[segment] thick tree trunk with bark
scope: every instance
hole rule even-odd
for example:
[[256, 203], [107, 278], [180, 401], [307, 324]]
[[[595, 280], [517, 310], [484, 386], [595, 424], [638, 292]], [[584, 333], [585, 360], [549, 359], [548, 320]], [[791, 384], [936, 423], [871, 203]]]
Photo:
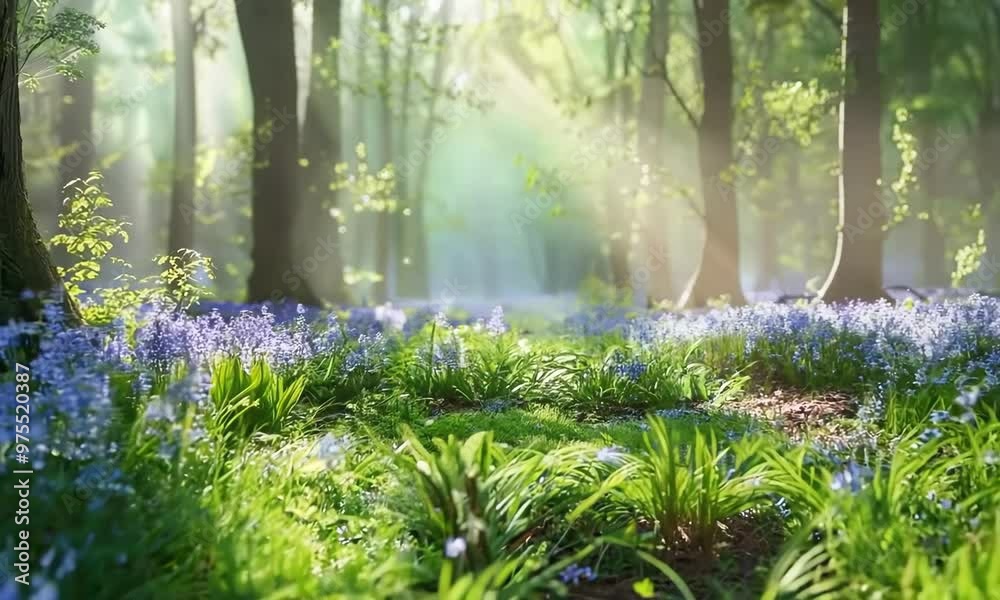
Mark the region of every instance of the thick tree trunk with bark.
[[645, 70], [652, 75], [643, 78], [640, 93], [638, 140], [641, 162], [649, 167], [650, 182], [646, 189], [649, 199], [643, 226], [643, 244], [646, 252], [639, 264], [643, 276], [647, 277], [647, 301], [650, 305], [674, 298], [669, 248], [668, 221], [670, 213], [667, 206], [667, 201], [660, 192], [662, 184], [658, 172], [664, 161], [661, 140], [664, 134], [666, 93], [667, 89], [662, 77], [655, 75], [661, 70], [669, 52], [669, 12], [668, 0], [649, 0], [651, 21], [646, 40], [644, 62]]
[[339, 41], [341, 34], [341, 0], [327, 0], [314, 2], [312, 33], [312, 71], [303, 130], [302, 153], [306, 161], [303, 196], [303, 229], [312, 233], [303, 237], [308, 243], [298, 249], [306, 259], [320, 239], [327, 240], [325, 251], [326, 259], [316, 273], [318, 279], [329, 280], [329, 300], [336, 304], [349, 303], [349, 296], [343, 278], [344, 265], [342, 251], [343, 236], [339, 232], [339, 224], [330, 217], [329, 210], [338, 206], [338, 193], [329, 189], [334, 177], [335, 165], [343, 160], [341, 139], [342, 119], [340, 88], [339, 53], [331, 50], [334, 39]]
[[733, 125], [734, 121], [733, 90], [734, 79], [730, 21], [729, 0], [694, 0], [697, 28], [699, 32], [704, 111], [697, 129], [698, 151], [704, 210], [705, 235], [701, 263], [682, 295], [679, 304], [685, 308], [706, 306], [710, 300], [724, 297], [733, 305], [745, 304], [740, 275], [740, 250], [738, 208], [734, 197], [727, 193], [728, 186], [722, 183], [733, 162]]
[[[0, 216], [0, 316], [0, 324], [13, 319], [35, 320], [39, 315], [39, 304], [22, 296], [26, 290], [38, 296], [48, 294], [62, 285], [37, 229], [28, 200], [24, 178], [22, 140], [20, 132], [20, 110], [18, 80], [17, 0], [0, 0]], [[66, 304], [71, 321], [80, 321], [74, 301], [67, 299]]]
[[195, 64], [195, 33], [192, 19], [190, 0], [171, 0], [173, 41], [175, 60], [174, 112], [175, 116], [172, 184], [167, 249], [169, 254], [175, 254], [183, 249], [193, 249], [194, 241], [196, 145], [197, 141], [196, 77]]
[[302, 268], [293, 261], [293, 228], [300, 206], [298, 154], [299, 150], [299, 133], [297, 111], [297, 77], [294, 50], [293, 10], [291, 0], [238, 0], [236, 5], [240, 31], [247, 62], [254, 107], [254, 160], [252, 180], [253, 245], [251, 255], [253, 266], [248, 282], [248, 298], [250, 302], [295, 300], [308, 304], [319, 304], [308, 283], [301, 277]]
[[840, 143], [841, 163], [838, 236], [836, 253], [832, 269], [819, 295], [827, 302], [839, 302], [853, 300], [872, 301], [887, 298], [883, 288], [883, 242], [887, 211], [880, 194], [881, 161], [880, 127], [882, 106], [881, 79], [879, 68], [880, 28], [878, 3], [867, 0], [848, 0], [845, 6], [843, 54], [844, 75], [844, 97], [841, 107]]

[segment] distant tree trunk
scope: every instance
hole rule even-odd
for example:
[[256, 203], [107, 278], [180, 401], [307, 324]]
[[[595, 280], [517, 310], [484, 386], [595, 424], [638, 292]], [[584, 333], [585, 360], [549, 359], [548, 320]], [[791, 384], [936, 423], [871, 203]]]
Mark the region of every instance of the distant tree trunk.
[[[391, 71], [391, 35], [389, 19], [389, 0], [380, 0], [379, 29], [384, 39], [379, 47], [380, 65], [379, 117], [380, 133], [380, 152], [386, 163], [391, 162], [393, 158], [393, 117], [391, 107], [392, 76]], [[390, 275], [391, 233], [391, 214], [385, 209], [376, 213], [375, 234], [374, 238], [376, 249], [375, 270], [382, 279], [373, 285], [373, 300], [377, 303], [385, 303], [388, 299], [388, 279]]]
[[454, 6], [454, 0], [443, 0], [441, 11], [442, 32], [438, 40], [440, 48], [435, 54], [430, 83], [431, 87], [426, 119], [422, 134], [419, 139], [419, 154], [411, 189], [410, 218], [412, 225], [407, 230], [404, 244], [411, 263], [400, 274], [400, 291], [408, 296], [419, 298], [430, 298], [429, 252], [425, 220], [427, 187], [434, 147], [434, 140], [438, 117], [437, 108], [448, 60], [448, 49], [445, 36], [445, 26], [449, 23]]
[[713, 298], [726, 297], [731, 304], [738, 305], [746, 304], [741, 285], [738, 205], [722, 183], [733, 162], [733, 128], [734, 118], [733, 93], [734, 75], [730, 23], [729, 0], [694, 0], [697, 30], [701, 34], [711, 36], [710, 43], [701, 44], [700, 58], [703, 83], [703, 114], [697, 129], [698, 150], [704, 210], [705, 237], [700, 265], [682, 295], [679, 304], [684, 308], [705, 306]]
[[[83, 77], [73, 80], [63, 77], [61, 81], [62, 100], [57, 128], [58, 144], [68, 152], [60, 159], [57, 201], [57, 213], [61, 211], [63, 197], [62, 188], [72, 180], [85, 180], [94, 168], [96, 161], [96, 149], [93, 144], [93, 121], [95, 102], [94, 72], [96, 65], [96, 57], [83, 57], [77, 65], [83, 73]], [[78, 0], [66, 6], [85, 12], [92, 12], [94, 0]]]
[[840, 144], [841, 162], [838, 239], [833, 267], [819, 295], [828, 302], [859, 300], [871, 301], [886, 298], [883, 286], [883, 247], [886, 210], [880, 197], [881, 157], [880, 127], [882, 104], [881, 81], [879, 69], [880, 28], [878, 3], [870, 0], [847, 0], [844, 11], [844, 40], [843, 44], [844, 96], [841, 106]]
[[195, 55], [195, 35], [191, 12], [190, 0], [171, 0], [172, 25], [175, 61], [174, 143], [172, 185], [167, 250], [172, 255], [183, 249], [192, 249], [194, 244], [195, 184], [197, 133], [197, 117]]
[[[985, 68], [987, 89], [980, 114], [976, 145], [977, 153], [977, 168], [983, 203], [986, 210], [987, 223], [985, 229], [987, 235], [988, 255], [994, 259], [1000, 256], [1000, 169], [996, 169], [996, 158], [1000, 150], [1000, 75], [997, 70], [1000, 54], [984, 50], [988, 57]], [[988, 5], [988, 18], [991, 22], [991, 27], [987, 30], [1000, 39], [1000, 1], [992, 0]], [[987, 277], [983, 279], [984, 285], [997, 285], [997, 273], [983, 273]]]
[[[946, 263], [945, 238], [935, 218], [940, 193], [940, 173], [936, 160], [917, 174], [921, 189], [918, 196], [920, 209], [928, 213], [928, 219], [920, 222], [921, 248], [921, 264], [923, 271], [923, 284], [932, 287], [945, 287], [949, 285], [950, 279]], [[934, 89], [933, 77], [935, 40], [938, 28], [937, 8], [926, 3], [918, 3], [915, 14], [907, 23], [906, 47], [908, 88], [911, 98], [927, 98]], [[918, 153], [924, 159], [933, 151], [937, 125], [932, 111], [916, 109]]]
[[[996, 165], [996, 158], [1000, 152], [1000, 90], [996, 89], [986, 100], [980, 113], [976, 144], [976, 157], [979, 184], [986, 220], [985, 227], [988, 249], [986, 254], [990, 257], [1000, 257], [1000, 170]], [[983, 285], [987, 287], [996, 285], [997, 273], [988, 273], [984, 271]], [[1000, 75], [992, 74], [991, 76], [1000, 80]], [[1000, 89], [1000, 82], [994, 85]]]
[[306, 253], [322, 240], [330, 240], [323, 249], [326, 259], [319, 272], [330, 279], [330, 300], [336, 304], [347, 304], [349, 299], [343, 276], [344, 265], [342, 251], [343, 238], [339, 232], [339, 224], [330, 217], [329, 210], [338, 206], [338, 193], [329, 189], [334, 177], [335, 165], [342, 161], [342, 117], [340, 89], [339, 53], [331, 48], [341, 36], [341, 0], [318, 0], [314, 2], [312, 32], [312, 71], [303, 132], [302, 153], [307, 162], [304, 177], [304, 229], [313, 233], [303, 238], [308, 241]]
[[[618, 171], [622, 164], [616, 161], [609, 164], [604, 183], [604, 216], [607, 229], [605, 239], [608, 246], [608, 282], [620, 293], [624, 293], [630, 285], [630, 273], [627, 248], [628, 232], [624, 231], [626, 219], [623, 215], [625, 209], [619, 183], [621, 179]], [[624, 104], [621, 90], [617, 89], [619, 60], [619, 51], [624, 46], [618, 32], [607, 29], [604, 34], [605, 66], [605, 83], [613, 87], [604, 101], [605, 120], [609, 126], [617, 124], [624, 115]]]
[[[788, 219], [795, 220], [802, 224], [802, 239], [796, 241], [802, 243], [799, 248], [791, 248], [785, 247], [785, 251], [800, 256], [801, 263], [802, 289], [815, 276], [813, 254], [810, 250], [816, 226], [813, 211], [808, 204], [807, 197], [803, 192], [801, 177], [801, 163], [798, 153], [790, 155], [784, 184], [785, 194], [791, 199], [795, 208]], [[782, 279], [781, 286], [784, 291], [784, 285], [789, 285], [787, 279]], [[827, 267], [824, 259], [823, 268]]]
[[[780, 212], [773, 207], [759, 206], [770, 204], [766, 199], [758, 204], [758, 213], [760, 217], [759, 246], [757, 287], [757, 291], [765, 291], [773, 289], [779, 277], [778, 252], [779, 248], [778, 243], [780, 232], [779, 228]], [[767, 156], [759, 168], [758, 178], [762, 181], [771, 181], [774, 173], [774, 156]], [[770, 192], [773, 188], [769, 184], [766, 188], [768, 194], [773, 196]]]
[[[369, 58], [370, 45], [360, 35], [364, 30], [368, 17], [365, 4], [361, 3], [358, 13], [352, 17], [359, 23], [352, 35], [356, 35], [356, 62], [353, 72], [355, 91], [352, 97], [352, 142], [357, 143], [367, 143], [368, 139], [369, 98], [366, 84], [370, 67]], [[353, 239], [351, 260], [357, 269], [366, 268], [370, 264], [369, 255], [371, 235], [374, 230], [372, 213], [361, 212], [353, 215], [351, 222]], [[368, 304], [368, 290], [359, 299], [360, 304]], [[349, 257], [345, 252], [345, 266]], [[348, 155], [353, 160], [353, 151]]]
[[299, 133], [297, 113], [297, 77], [294, 50], [293, 10], [291, 0], [236, 0], [237, 15], [247, 63], [254, 106], [254, 160], [252, 182], [253, 246], [251, 252], [253, 267], [248, 282], [248, 298], [250, 302], [295, 300], [317, 306], [319, 302], [307, 282], [301, 278], [302, 269], [293, 264], [293, 226], [300, 207], [298, 154], [299, 150]]
[[[400, 111], [400, 122], [396, 142], [397, 146], [394, 161], [396, 176], [396, 190], [399, 201], [399, 210], [392, 218], [392, 237], [394, 244], [392, 255], [392, 270], [389, 282], [389, 294], [395, 297], [403, 294], [402, 278], [404, 271], [411, 267], [411, 259], [407, 245], [407, 230], [412, 223], [404, 211], [410, 207], [412, 202], [410, 191], [411, 167], [408, 159], [413, 75], [414, 71], [417, 22], [412, 18], [404, 24], [406, 33], [404, 38], [405, 54], [402, 64], [400, 77], [402, 81], [399, 103]], [[412, 209], [407, 213], [412, 217]]]
[[[51, 261], [47, 250], [38, 232], [27, 197], [23, 168], [23, 153], [20, 129], [20, 109], [18, 79], [18, 45], [17, 0], [0, 0], [0, 216], [0, 324], [13, 319], [35, 320], [39, 315], [39, 304], [21, 297], [23, 292], [30, 291], [36, 294], [48, 294], [61, 285], [57, 272]], [[71, 321], [79, 322], [79, 314], [73, 301], [67, 298], [66, 303]]]
[[[640, 261], [639, 269], [648, 269], [647, 300], [650, 305], [674, 298], [669, 246], [668, 224], [670, 212], [661, 193], [662, 183], [657, 172], [664, 163], [662, 140], [664, 134], [665, 116], [666, 86], [661, 77], [648, 76], [642, 79], [640, 98], [638, 137], [639, 150], [642, 163], [649, 167], [650, 182], [646, 189], [649, 199], [643, 226], [643, 235], [645, 250], [644, 261]], [[659, 71], [669, 52], [669, 0], [649, 0], [651, 21], [646, 40], [644, 62], [645, 70], [654, 74]]]
[[610, 252], [613, 280], [616, 289], [623, 294], [635, 295], [630, 258], [635, 196], [640, 175], [634, 168], [634, 163], [630, 160], [631, 144], [630, 121], [635, 117], [636, 103], [631, 81], [629, 81], [631, 68], [631, 45], [623, 38], [622, 43], [622, 86], [616, 95], [617, 111], [622, 134], [619, 141], [623, 149], [623, 158], [615, 172], [620, 174], [611, 191], [608, 209], [615, 234], [610, 241]]

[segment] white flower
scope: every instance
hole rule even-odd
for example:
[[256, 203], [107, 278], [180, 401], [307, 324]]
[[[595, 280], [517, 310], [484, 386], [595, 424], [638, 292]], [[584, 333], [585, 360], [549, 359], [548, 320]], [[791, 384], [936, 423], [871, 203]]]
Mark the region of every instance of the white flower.
[[447, 540], [445, 544], [445, 555], [449, 558], [457, 558], [465, 554], [467, 548], [467, 544], [465, 539], [461, 537], [454, 537]]
[[975, 406], [978, 401], [980, 393], [978, 388], [973, 388], [963, 392], [955, 399], [955, 403], [965, 408], [969, 409]]
[[624, 459], [624, 452], [619, 447], [613, 446], [600, 448], [596, 454], [596, 459], [600, 462], [612, 465], [620, 464]]

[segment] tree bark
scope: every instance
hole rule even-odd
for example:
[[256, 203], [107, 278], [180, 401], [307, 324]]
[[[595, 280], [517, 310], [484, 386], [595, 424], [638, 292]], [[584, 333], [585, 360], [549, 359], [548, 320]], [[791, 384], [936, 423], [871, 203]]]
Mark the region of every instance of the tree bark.
[[174, 111], [175, 116], [172, 184], [167, 249], [169, 254], [175, 254], [184, 249], [193, 249], [194, 239], [196, 147], [197, 143], [197, 117], [195, 55], [195, 33], [192, 19], [190, 0], [172, 0], [171, 4], [175, 62]]
[[[662, 184], [658, 172], [664, 161], [661, 140], [664, 134], [665, 117], [666, 85], [661, 77], [647, 76], [641, 80], [638, 137], [639, 150], [642, 163], [648, 166], [650, 182], [646, 189], [649, 199], [643, 231], [646, 264], [639, 267], [648, 269], [647, 304], [654, 305], [674, 297], [672, 277], [673, 271], [670, 260], [668, 226], [670, 212], [661, 193]], [[646, 37], [644, 64], [646, 71], [654, 74], [661, 70], [669, 52], [669, 0], [649, 0], [650, 10], [650, 28]]]
[[339, 51], [331, 51], [333, 41], [341, 38], [341, 0], [318, 0], [314, 2], [312, 32], [312, 71], [303, 130], [302, 155], [307, 160], [304, 176], [304, 228], [313, 234], [304, 237], [311, 245], [303, 251], [309, 252], [314, 244], [324, 238], [331, 241], [326, 250], [327, 257], [320, 272], [330, 278], [329, 299], [336, 304], [347, 304], [350, 298], [343, 278], [344, 263], [342, 252], [343, 237], [339, 231], [339, 223], [332, 221], [328, 210], [339, 206], [337, 191], [330, 191], [330, 185], [333, 180], [335, 166], [342, 161], [342, 114], [340, 89]]
[[[3, 217], [0, 221], [0, 323], [6, 323], [12, 319], [36, 320], [39, 316], [40, 303], [21, 296], [26, 290], [40, 296], [61, 288], [60, 280], [37, 229], [27, 197], [23, 168], [23, 150], [20, 129], [20, 109], [18, 79], [18, 45], [17, 0], [0, 0], [0, 213]], [[80, 320], [76, 304], [66, 296], [65, 303], [70, 322], [75, 323]]]
[[881, 79], [879, 67], [880, 28], [878, 3], [870, 0], [847, 0], [844, 11], [844, 39], [842, 51], [844, 74], [844, 96], [841, 106], [840, 142], [841, 162], [838, 237], [834, 264], [819, 295], [827, 302], [836, 302], [855, 300], [872, 301], [887, 298], [883, 288], [883, 244], [887, 210], [880, 197], [881, 149], [880, 127], [882, 104]]
[[733, 162], [733, 125], [734, 121], [733, 88], [734, 83], [729, 0], [694, 0], [696, 20], [701, 48], [700, 54], [703, 83], [703, 114], [697, 128], [697, 137], [701, 184], [704, 208], [705, 235], [701, 263], [679, 299], [680, 306], [686, 308], [706, 306], [712, 299], [723, 297], [732, 305], [746, 304], [741, 285], [738, 205], [722, 183]]
[[254, 108], [254, 161], [252, 177], [252, 220], [253, 244], [251, 252], [253, 267], [248, 282], [248, 301], [253, 302], [292, 300], [314, 305], [320, 304], [308, 283], [301, 276], [301, 266], [293, 264], [293, 226], [300, 207], [299, 172], [298, 166], [299, 136], [297, 109], [297, 77], [294, 50], [294, 30], [292, 0], [236, 0], [239, 26], [246, 56]]

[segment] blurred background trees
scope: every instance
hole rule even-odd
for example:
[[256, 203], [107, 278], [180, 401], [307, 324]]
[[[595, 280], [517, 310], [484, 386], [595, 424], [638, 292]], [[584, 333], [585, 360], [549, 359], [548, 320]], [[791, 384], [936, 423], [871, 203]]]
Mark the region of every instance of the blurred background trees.
[[[277, 0], [69, 0], [34, 3], [6, 2], [8, 10], [46, 7], [18, 36], [23, 56], [33, 34], [49, 26], [57, 34], [38, 47], [48, 62], [4, 63], [17, 87], [26, 189], [42, 241], [55, 235], [66, 184], [100, 170], [116, 217], [135, 224], [124, 260], [152, 273], [150, 257], [190, 247], [216, 260], [216, 294], [225, 299], [349, 303], [548, 298], [703, 305], [810, 291], [832, 299], [877, 298], [888, 285], [997, 287], [1000, 245], [1000, 171], [993, 165], [1000, 144], [1000, 0], [983, 0], [971, 8], [952, 0], [883, 0], [877, 3], [834, 0]], [[83, 22], [58, 21], [62, 13], [93, 16], [107, 26], [93, 34], [99, 54], [66, 33]], [[12, 206], [4, 211], [7, 247], [29, 248], [27, 215]], [[16, 149], [5, 149], [3, 185], [17, 189]], [[27, 285], [6, 276], [4, 290]]]

